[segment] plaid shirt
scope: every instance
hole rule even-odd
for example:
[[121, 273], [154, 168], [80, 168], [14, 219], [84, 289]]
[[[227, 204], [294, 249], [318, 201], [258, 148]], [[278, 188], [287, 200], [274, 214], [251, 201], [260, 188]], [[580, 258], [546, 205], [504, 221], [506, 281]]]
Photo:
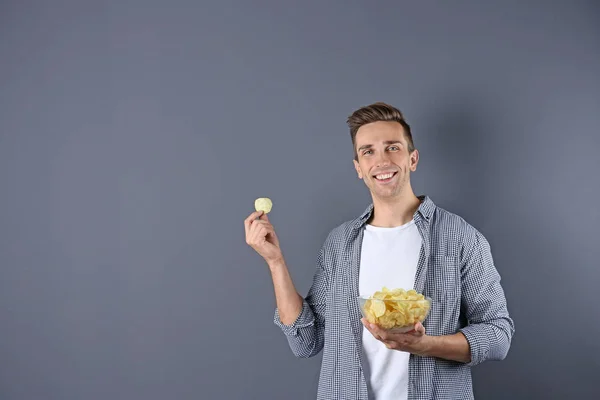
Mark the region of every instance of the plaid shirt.
[[[500, 284], [500, 277], [494, 265], [489, 244], [482, 234], [460, 217], [436, 206], [428, 196], [420, 196], [421, 204], [413, 216], [423, 241], [418, 263], [414, 289], [433, 299], [430, 314], [423, 324], [428, 335], [448, 335], [461, 331], [469, 342], [472, 358], [468, 364], [436, 358], [410, 355], [408, 400], [453, 399], [473, 399], [471, 367], [488, 360], [502, 360], [507, 356], [514, 331], [514, 324], [508, 313], [504, 292]], [[274, 322], [285, 334], [292, 352], [298, 357], [312, 357], [323, 351], [317, 399], [330, 400], [368, 400], [367, 383], [362, 366], [362, 332], [361, 315], [358, 302], [360, 252], [365, 225], [374, 208], [372, 203], [359, 218], [344, 223], [331, 231], [318, 255], [316, 269], [311, 287], [303, 302], [302, 312], [292, 325], [283, 325], [276, 308]]]

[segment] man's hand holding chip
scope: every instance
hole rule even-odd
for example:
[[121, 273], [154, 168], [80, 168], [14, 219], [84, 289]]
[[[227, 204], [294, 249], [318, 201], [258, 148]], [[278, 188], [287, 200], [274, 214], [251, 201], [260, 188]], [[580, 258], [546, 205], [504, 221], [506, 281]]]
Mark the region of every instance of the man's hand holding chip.
[[270, 266], [283, 261], [283, 257], [279, 242], [273, 226], [270, 222], [266, 213], [261, 210], [253, 213], [244, 221], [245, 227], [246, 242], [260, 255], [261, 255]]
[[255, 208], [257, 211], [249, 215], [244, 222], [246, 241], [256, 252], [264, 258], [268, 265], [272, 276], [275, 293], [277, 308], [280, 320], [285, 325], [289, 325], [296, 321], [302, 310], [303, 304], [303, 299], [297, 291], [293, 283], [284, 259], [276, 233], [266, 214], [271, 211], [272, 203], [270, 199], [266, 198], [260, 198], [255, 201]]

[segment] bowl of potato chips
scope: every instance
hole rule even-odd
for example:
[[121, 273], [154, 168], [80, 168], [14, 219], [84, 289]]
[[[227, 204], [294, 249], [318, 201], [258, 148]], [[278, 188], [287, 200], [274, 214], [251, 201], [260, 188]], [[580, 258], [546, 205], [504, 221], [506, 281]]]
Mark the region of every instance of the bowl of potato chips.
[[431, 308], [431, 299], [417, 292], [413, 289], [407, 290], [401, 288], [390, 290], [384, 286], [381, 291], [376, 292], [370, 296], [358, 296], [360, 308], [362, 315], [367, 321], [387, 330], [404, 333], [413, 330], [416, 323], [424, 321], [427, 317]]

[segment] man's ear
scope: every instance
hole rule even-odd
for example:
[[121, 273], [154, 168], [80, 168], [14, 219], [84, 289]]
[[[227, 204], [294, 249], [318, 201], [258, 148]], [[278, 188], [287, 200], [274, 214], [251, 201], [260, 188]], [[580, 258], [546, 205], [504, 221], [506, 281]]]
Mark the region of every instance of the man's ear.
[[354, 158], [353, 162], [355, 169], [357, 173], [359, 179], [361, 179], [363, 178], [362, 173], [360, 169], [360, 167], [357, 161]]
[[417, 149], [415, 149], [410, 155], [410, 170], [414, 172], [415, 171], [416, 171], [419, 160], [419, 153]]

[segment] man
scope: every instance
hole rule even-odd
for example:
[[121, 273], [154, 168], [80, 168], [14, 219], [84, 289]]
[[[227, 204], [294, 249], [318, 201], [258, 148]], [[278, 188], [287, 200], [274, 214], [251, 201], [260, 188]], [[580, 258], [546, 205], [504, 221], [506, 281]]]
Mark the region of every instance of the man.
[[[416, 170], [420, 153], [415, 149], [410, 128], [399, 110], [385, 103], [376, 103], [354, 111], [348, 120], [355, 156], [353, 162], [358, 176], [370, 190], [373, 202], [358, 218], [345, 222], [330, 232], [318, 255], [313, 282], [305, 299], [298, 293], [292, 281], [274, 229], [263, 212], [252, 213], [245, 221], [246, 241], [269, 265], [276, 297], [275, 324], [282, 329], [294, 354], [299, 357], [311, 357], [323, 351], [317, 399], [473, 399], [471, 367], [488, 360], [502, 360], [507, 356], [515, 326], [509, 315], [499, 275], [494, 265], [488, 242], [482, 234], [460, 217], [436, 206], [428, 196], [416, 196], [411, 187], [410, 174]], [[415, 290], [432, 299], [431, 310], [426, 320], [407, 333], [390, 333], [361, 319], [357, 296], [371, 294], [383, 287]]]

